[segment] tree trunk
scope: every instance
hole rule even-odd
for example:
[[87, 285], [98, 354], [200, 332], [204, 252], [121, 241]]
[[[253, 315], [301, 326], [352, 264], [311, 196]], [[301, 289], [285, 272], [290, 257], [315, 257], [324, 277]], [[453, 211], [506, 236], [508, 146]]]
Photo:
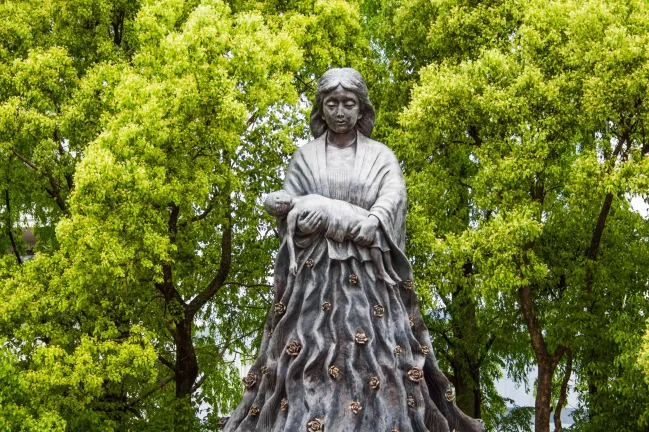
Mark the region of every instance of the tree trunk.
[[[478, 333], [475, 302], [471, 296], [461, 285], [454, 293], [450, 310], [453, 316], [453, 335], [455, 339], [462, 341], [460, 348], [455, 350], [455, 358], [453, 362], [453, 369], [455, 380], [456, 404], [464, 413], [474, 418], [480, 418], [481, 389], [479, 384], [480, 368], [480, 349], [478, 345]], [[464, 276], [468, 278], [473, 272], [472, 262], [468, 261], [464, 265]]]
[[175, 377], [176, 397], [174, 413], [174, 432], [189, 432], [194, 430], [195, 414], [191, 402], [191, 397], [198, 374], [198, 365], [192, 338], [192, 318], [185, 314], [184, 318], [176, 324], [176, 333], [175, 337], [176, 349]]
[[554, 416], [555, 428], [555, 432], [562, 432], [561, 412], [567, 398], [567, 394], [568, 386], [572, 371], [572, 353], [570, 349], [567, 349], [566, 352], [567, 359], [566, 360], [566, 367], [562, 384], [560, 392], [560, 396], [556, 406]]
[[535, 432], [549, 432], [550, 428], [551, 408], [551, 401], [552, 381], [554, 370], [552, 363], [540, 362], [539, 361], [537, 381], [537, 391], [535, 403]]
[[198, 366], [192, 338], [192, 322], [185, 318], [176, 325], [176, 362], [175, 366], [176, 376], [175, 380], [176, 384], [176, 395], [177, 399], [182, 399], [191, 395], [194, 384], [198, 375]]
[[[476, 413], [476, 405], [479, 405], [479, 399], [476, 397], [480, 392], [479, 388], [477, 389], [471, 377], [471, 370], [463, 361], [463, 364], [454, 366], [455, 387], [456, 395], [456, 405], [466, 414], [475, 418], [479, 417]], [[477, 411], [479, 412], [479, 407]]]
[[537, 315], [534, 304], [532, 287], [528, 285], [520, 288], [519, 293], [522, 314], [526, 322], [530, 336], [532, 345], [538, 365], [537, 386], [537, 393], [535, 403], [535, 432], [549, 432], [551, 413], [551, 401], [552, 383], [554, 371], [567, 348], [562, 345], [558, 345], [553, 354], [549, 353]]
[[480, 365], [475, 369], [476, 376], [474, 376], [474, 381], [475, 385], [473, 390], [474, 396], [474, 409], [472, 417], [477, 419], [481, 418], [482, 395], [481, 384], [480, 375], [479, 377], [480, 369]]
[[[454, 331], [454, 337], [462, 342], [463, 348], [454, 350], [456, 358], [453, 362], [453, 371], [455, 379], [456, 402], [458, 407], [466, 414], [474, 418], [479, 418], [480, 408], [481, 390], [479, 386], [479, 381], [476, 381], [475, 377], [479, 377], [480, 369], [478, 362], [479, 347], [476, 346], [475, 336], [477, 331], [476, 326], [475, 305], [460, 299], [457, 310], [459, 317], [462, 322], [461, 326], [455, 326]], [[458, 301], [454, 299], [454, 304]]]

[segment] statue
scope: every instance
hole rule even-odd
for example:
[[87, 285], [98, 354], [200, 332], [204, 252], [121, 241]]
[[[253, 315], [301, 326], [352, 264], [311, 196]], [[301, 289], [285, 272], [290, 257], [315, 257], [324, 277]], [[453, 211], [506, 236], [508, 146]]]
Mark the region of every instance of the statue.
[[367, 432], [482, 432], [483, 425], [463, 414], [454, 403], [454, 395], [448, 380], [438, 368], [428, 332], [422, 319], [413, 290], [412, 271], [405, 254], [406, 185], [397, 159], [388, 147], [370, 139], [375, 116], [364, 80], [356, 69], [329, 69], [319, 80], [310, 122], [314, 140], [298, 149], [292, 157], [285, 177], [283, 190], [269, 195], [264, 207], [277, 218], [281, 242], [275, 267], [275, 304], [268, 317], [259, 356], [242, 383], [246, 387], [243, 399], [225, 426], [225, 432], [271, 431], [276, 432], [356, 431]]

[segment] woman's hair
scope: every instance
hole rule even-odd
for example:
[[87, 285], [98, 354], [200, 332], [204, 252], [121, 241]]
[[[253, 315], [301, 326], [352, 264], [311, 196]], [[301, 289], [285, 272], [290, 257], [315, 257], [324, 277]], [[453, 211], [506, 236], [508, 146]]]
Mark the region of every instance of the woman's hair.
[[363, 78], [359, 72], [352, 68], [333, 68], [326, 71], [319, 80], [316, 91], [315, 99], [310, 118], [310, 128], [315, 139], [326, 133], [327, 125], [323, 117], [323, 101], [327, 93], [334, 91], [340, 84], [345, 90], [353, 92], [358, 97], [360, 104], [360, 110], [361, 118], [357, 120], [356, 129], [366, 137], [370, 137], [373, 129], [375, 118], [375, 111], [369, 99], [367, 86]]

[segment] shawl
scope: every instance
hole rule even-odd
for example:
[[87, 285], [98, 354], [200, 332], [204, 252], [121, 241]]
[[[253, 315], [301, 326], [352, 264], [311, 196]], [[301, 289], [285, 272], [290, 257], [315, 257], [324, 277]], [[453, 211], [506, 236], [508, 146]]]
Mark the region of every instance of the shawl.
[[[395, 270], [403, 280], [412, 279], [412, 270], [404, 252], [405, 247], [406, 187], [401, 168], [393, 152], [385, 145], [366, 137], [358, 131], [356, 155], [353, 174], [350, 184], [349, 203], [364, 209], [378, 218], [389, 244]], [[316, 194], [330, 198], [328, 183], [326, 148], [326, 133], [322, 136], [304, 145], [293, 154], [287, 170], [284, 182], [284, 189], [293, 196]], [[369, 258], [369, 248], [356, 245], [351, 239], [339, 242], [327, 238], [329, 258], [339, 260], [343, 260], [353, 257], [366, 262]], [[280, 236], [282, 240], [275, 269], [276, 281], [285, 281], [287, 277], [286, 242], [286, 219], [278, 219]], [[297, 233], [294, 240], [297, 247], [306, 249], [323, 236], [316, 233], [308, 235]], [[281, 293], [283, 287], [277, 286]]]

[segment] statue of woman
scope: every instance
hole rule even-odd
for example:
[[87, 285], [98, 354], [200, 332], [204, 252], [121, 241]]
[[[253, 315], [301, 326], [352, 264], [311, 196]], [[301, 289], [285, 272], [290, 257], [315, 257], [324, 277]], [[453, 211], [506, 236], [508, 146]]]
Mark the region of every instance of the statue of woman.
[[[422, 319], [412, 287], [412, 271], [404, 253], [405, 241], [406, 187], [399, 163], [389, 147], [370, 139], [375, 117], [366, 84], [358, 71], [349, 68], [329, 69], [319, 80], [310, 122], [314, 140], [298, 149], [291, 159], [284, 182], [284, 189], [289, 196], [317, 195], [347, 202], [362, 215], [351, 231], [333, 217], [325, 217], [319, 205], [297, 216], [294, 236], [296, 269], [289, 270], [286, 217], [278, 219], [281, 244], [275, 268], [275, 304], [268, 317], [259, 356], [243, 381], [246, 388], [242, 401], [225, 426], [225, 431], [338, 432], [354, 431], [367, 432], [471, 432], [484, 430], [482, 424], [465, 415], [455, 406], [450, 384], [438, 367], [428, 332]], [[380, 250], [389, 252], [391, 264], [400, 282], [394, 286], [378, 276], [369, 246], [377, 246], [377, 238], [381, 238]]]

